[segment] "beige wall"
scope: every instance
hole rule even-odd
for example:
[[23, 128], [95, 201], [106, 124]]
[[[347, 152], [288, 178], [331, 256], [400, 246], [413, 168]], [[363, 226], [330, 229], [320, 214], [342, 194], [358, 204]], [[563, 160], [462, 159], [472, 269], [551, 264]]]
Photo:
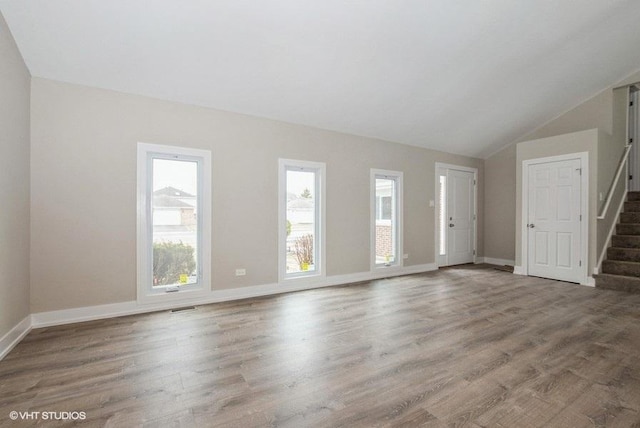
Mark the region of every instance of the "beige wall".
[[[603, 160], [601, 165], [604, 169], [598, 180], [598, 190], [605, 193], [611, 182], [611, 173], [610, 169], [612, 156], [619, 158], [618, 148], [620, 124], [613, 121], [626, 120], [624, 113], [620, 114], [619, 105], [614, 99], [614, 87], [640, 82], [640, 72], [635, 72], [622, 81], [588, 99], [579, 105], [517, 140], [516, 142], [524, 142], [596, 128], [603, 132], [599, 135], [604, 144], [599, 149], [599, 155]], [[511, 161], [506, 159], [507, 153], [513, 154], [515, 143], [485, 159], [487, 201], [485, 205], [485, 214], [486, 222], [485, 257], [514, 259], [516, 248], [510, 253], [505, 249], [515, 242], [515, 229], [511, 232], [505, 230], [500, 234], [496, 234], [492, 219], [503, 217], [502, 210], [511, 206], [511, 199], [513, 195], [512, 184], [516, 182], [516, 166], [507, 167], [501, 161]], [[598, 235], [610, 225], [610, 218], [598, 224]], [[613, 134], [613, 140], [609, 140], [610, 136], [605, 134]], [[603, 246], [599, 242], [598, 249]], [[607, 149], [614, 146], [614, 150]], [[614, 113], [614, 104], [617, 109]]]
[[631, 74], [621, 81], [593, 96], [577, 106], [545, 124], [532, 132], [525, 135], [516, 141], [521, 142], [590, 129], [597, 128], [606, 133], [613, 134], [619, 128], [614, 124], [614, 120], [626, 120], [626, 117], [618, 115], [614, 111], [614, 88], [635, 83], [640, 82], [640, 71]]
[[[335, 275], [369, 271], [369, 169], [374, 168], [404, 171], [404, 252], [410, 254], [405, 266], [434, 263], [434, 208], [428, 206], [435, 193], [435, 161], [479, 168], [479, 207], [483, 206], [483, 161], [429, 150], [241, 115], [97, 89], [34, 78], [32, 82], [32, 271], [32, 311], [37, 312], [135, 300], [136, 293], [136, 142], [178, 145], [212, 150], [213, 167], [213, 211], [212, 272], [214, 290], [277, 282], [277, 192], [278, 158], [327, 162], [327, 275]], [[247, 268], [246, 277], [234, 277], [235, 268]], [[478, 251], [482, 256], [483, 234], [480, 226], [478, 236]], [[480, 209], [478, 225], [484, 224]]]
[[611, 202], [608, 211], [604, 214], [605, 218], [597, 221], [597, 257], [599, 258], [608, 243], [609, 232], [618, 219], [617, 210], [625, 197], [627, 170], [623, 171], [621, 178], [614, 189], [610, 190], [628, 140], [628, 113], [629, 91], [627, 87], [612, 90], [612, 109], [613, 114], [611, 134], [603, 132], [599, 133], [598, 156], [598, 214], [602, 214], [608, 193], [612, 191]]
[[29, 121], [30, 75], [14, 42], [2, 15], [0, 15], [0, 199], [1, 203], [0, 214], [0, 338], [29, 314]]
[[543, 126], [519, 139], [518, 142], [522, 142], [590, 129], [597, 128], [610, 134], [612, 131], [612, 102], [613, 98], [611, 89], [608, 88], [557, 118], [547, 123]]
[[514, 261], [515, 257], [515, 234], [514, 236], [516, 209], [516, 183], [515, 179], [516, 169], [516, 146], [512, 145], [505, 148], [485, 161], [485, 187], [484, 209], [485, 213], [484, 226], [485, 240], [484, 253], [485, 257], [489, 257]]
[[516, 265], [521, 267], [522, 261], [521, 257], [522, 227], [522, 162], [526, 160], [554, 156], [584, 152], [588, 152], [589, 156], [589, 245], [588, 249], [589, 255], [588, 273], [590, 275], [596, 263], [596, 257], [597, 197], [598, 141], [599, 133], [598, 129], [594, 129], [520, 143], [517, 145], [516, 164], [516, 217], [515, 221]]

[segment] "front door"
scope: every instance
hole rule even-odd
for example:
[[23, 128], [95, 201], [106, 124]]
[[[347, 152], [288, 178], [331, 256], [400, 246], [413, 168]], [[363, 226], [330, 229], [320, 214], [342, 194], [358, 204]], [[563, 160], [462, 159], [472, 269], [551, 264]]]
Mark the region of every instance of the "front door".
[[474, 172], [451, 169], [447, 169], [447, 193], [446, 197], [448, 222], [447, 223], [448, 228], [447, 232], [448, 265], [454, 265], [468, 263], [472, 263], [474, 259]]
[[580, 283], [582, 277], [581, 254], [581, 159], [568, 160], [528, 165], [528, 206], [527, 225], [528, 275]]

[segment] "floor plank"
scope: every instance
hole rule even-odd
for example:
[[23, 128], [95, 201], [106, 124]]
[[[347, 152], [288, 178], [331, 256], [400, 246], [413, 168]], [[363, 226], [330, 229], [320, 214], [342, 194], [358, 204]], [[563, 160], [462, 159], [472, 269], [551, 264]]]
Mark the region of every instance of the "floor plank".
[[[11, 422], [10, 411], [83, 411], [88, 416], [81, 426], [250, 427], [254, 426], [325, 427], [466, 426], [470, 427], [611, 426], [640, 426], [640, 296], [521, 276], [480, 265], [448, 268], [428, 273], [255, 299], [202, 306], [193, 311], [154, 313], [33, 330], [0, 364], [0, 426], [47, 425], [41, 420]], [[72, 421], [61, 421], [54, 426], [74, 425]]]

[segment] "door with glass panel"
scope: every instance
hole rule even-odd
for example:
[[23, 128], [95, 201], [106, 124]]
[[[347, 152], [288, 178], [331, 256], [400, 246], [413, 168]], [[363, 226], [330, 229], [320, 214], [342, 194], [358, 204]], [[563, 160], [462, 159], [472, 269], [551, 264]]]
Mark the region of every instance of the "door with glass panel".
[[473, 169], [441, 165], [436, 168], [437, 218], [436, 234], [437, 238], [437, 262], [439, 266], [456, 265], [475, 262], [476, 221], [475, 190], [477, 172]]

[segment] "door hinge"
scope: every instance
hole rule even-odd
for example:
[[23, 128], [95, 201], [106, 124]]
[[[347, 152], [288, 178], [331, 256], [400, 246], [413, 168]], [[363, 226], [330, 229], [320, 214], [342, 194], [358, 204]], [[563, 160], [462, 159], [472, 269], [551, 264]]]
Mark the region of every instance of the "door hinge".
[[632, 180], [633, 179], [633, 175], [629, 175], [629, 180]]
[[582, 215], [579, 215], [579, 221], [582, 221]]
[[581, 176], [582, 174], [582, 168], [576, 168], [576, 172], [577, 170]]
[[473, 184], [476, 185], [476, 181], [475, 178]]
[[579, 264], [580, 267], [582, 263], [580, 259]]
[[629, 141], [629, 143], [633, 143], [633, 138], [630, 138]]
[[476, 250], [473, 250], [473, 254], [475, 257], [476, 253]]
[[631, 100], [629, 103], [629, 106], [633, 106], [634, 104], [633, 100], [632, 102]]

